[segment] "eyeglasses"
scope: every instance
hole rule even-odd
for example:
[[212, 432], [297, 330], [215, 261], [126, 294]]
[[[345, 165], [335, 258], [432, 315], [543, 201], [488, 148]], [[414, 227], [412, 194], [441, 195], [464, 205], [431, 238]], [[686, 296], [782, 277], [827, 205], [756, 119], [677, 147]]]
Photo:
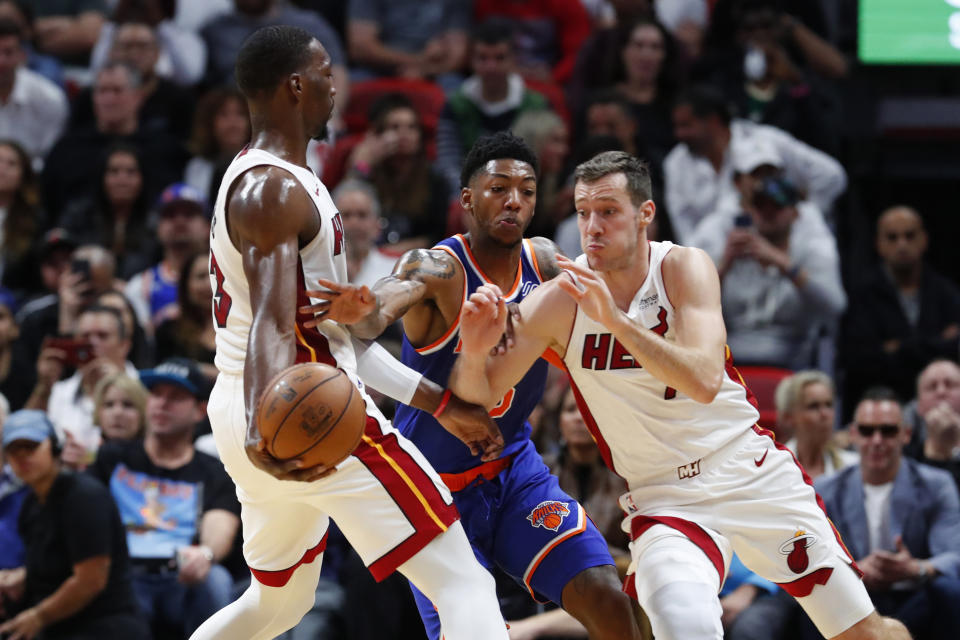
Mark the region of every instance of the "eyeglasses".
[[892, 438], [898, 435], [901, 426], [894, 424], [870, 425], [858, 424], [857, 429], [861, 436], [868, 439], [873, 437], [874, 434], [878, 431], [880, 432], [883, 438]]

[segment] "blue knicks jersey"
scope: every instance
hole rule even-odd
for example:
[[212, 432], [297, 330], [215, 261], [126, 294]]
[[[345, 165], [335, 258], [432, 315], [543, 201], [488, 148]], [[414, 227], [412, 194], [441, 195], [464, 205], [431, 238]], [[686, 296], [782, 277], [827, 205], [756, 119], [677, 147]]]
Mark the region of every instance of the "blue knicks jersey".
[[[417, 446], [439, 473], [459, 473], [483, 463], [479, 456], [473, 456], [462, 442], [443, 428], [430, 414], [399, 403], [393, 422], [395, 427]], [[527, 418], [540, 400], [545, 384], [548, 364], [541, 358], [530, 369], [518, 384], [510, 390], [490, 413], [500, 428], [505, 441], [504, 456], [518, 451], [529, 438], [531, 431]], [[432, 344], [416, 349], [404, 334], [402, 349], [402, 362], [445, 388], [459, 350], [459, 324], [460, 314], [443, 336]], [[459, 261], [465, 274], [465, 288], [460, 306], [480, 285], [491, 282], [483, 273], [474, 259], [464, 237], [458, 234], [439, 243], [434, 249], [445, 251]], [[524, 238], [518, 272], [510, 292], [505, 292], [505, 302], [519, 302], [542, 283], [532, 243]]]

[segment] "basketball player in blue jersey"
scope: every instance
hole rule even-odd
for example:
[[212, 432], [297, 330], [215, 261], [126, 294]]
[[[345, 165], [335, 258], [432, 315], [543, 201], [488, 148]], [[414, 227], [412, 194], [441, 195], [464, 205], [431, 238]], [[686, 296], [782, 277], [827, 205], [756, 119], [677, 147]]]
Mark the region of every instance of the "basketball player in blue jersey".
[[[487, 568], [497, 565], [525, 587], [536, 598], [553, 600], [583, 624], [592, 639], [627, 640], [640, 637], [627, 596], [623, 593], [606, 543], [578, 502], [562, 491], [530, 441], [531, 428], [527, 420], [543, 393], [548, 365], [542, 359], [508, 392], [491, 412], [506, 442], [501, 456], [490, 462], [473, 453], [436, 421], [444, 409], [444, 403], [432, 414], [400, 404], [394, 420], [395, 426], [422, 451], [451, 490], [477, 557]], [[412, 250], [401, 258], [393, 275], [374, 285], [375, 300], [368, 301], [371, 312], [349, 326], [356, 337], [372, 339], [401, 316], [404, 330], [403, 363], [444, 387], [458, 355], [460, 310], [472, 292], [485, 283], [496, 283], [506, 294], [506, 302], [518, 302], [545, 281], [559, 275], [555, 244], [546, 238], [523, 239], [536, 205], [537, 161], [530, 147], [507, 131], [480, 138], [467, 156], [461, 175], [461, 204], [467, 212], [468, 234], [449, 237], [430, 250]], [[328, 318], [346, 322], [357, 319], [341, 315], [342, 307], [365, 301], [359, 288], [321, 281], [328, 291], [309, 291], [309, 296], [326, 300], [300, 310], [317, 314], [316, 323]], [[434, 604], [414, 587], [414, 594], [430, 640], [439, 640], [441, 632]]]

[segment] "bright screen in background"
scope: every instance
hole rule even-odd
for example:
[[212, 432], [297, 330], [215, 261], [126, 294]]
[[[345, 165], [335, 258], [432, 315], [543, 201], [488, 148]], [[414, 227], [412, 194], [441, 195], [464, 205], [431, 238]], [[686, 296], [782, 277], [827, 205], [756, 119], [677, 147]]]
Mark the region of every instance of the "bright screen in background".
[[960, 0], [859, 0], [859, 58], [863, 63], [884, 64], [960, 64]]

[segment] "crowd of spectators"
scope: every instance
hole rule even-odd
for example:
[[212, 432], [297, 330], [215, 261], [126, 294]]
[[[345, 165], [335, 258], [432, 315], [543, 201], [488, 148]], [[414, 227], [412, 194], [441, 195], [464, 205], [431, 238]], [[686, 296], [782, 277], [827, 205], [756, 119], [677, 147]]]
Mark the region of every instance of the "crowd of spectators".
[[[0, 413], [7, 421], [0, 458], [0, 622], [0, 630], [43, 630], [45, 638], [76, 637], [136, 637], [181, 638], [244, 587], [238, 503], [211, 441], [203, 407], [216, 373], [208, 246], [210, 217], [225, 167], [250, 139], [249, 113], [233, 82], [233, 61], [243, 40], [261, 26], [293, 23], [316, 35], [331, 56], [337, 104], [325, 138], [311, 143], [307, 162], [325, 183], [343, 217], [349, 278], [366, 285], [389, 273], [399, 253], [464, 230], [459, 200], [461, 160], [479, 135], [510, 128], [532, 146], [540, 163], [537, 210], [529, 233], [553, 238], [568, 255], [580, 252], [570, 181], [573, 166], [600, 151], [620, 148], [649, 162], [657, 207], [654, 237], [703, 248], [718, 267], [729, 346], [736, 364], [779, 370], [775, 431], [817, 484], [882, 613], [901, 617], [920, 638], [960, 637], [955, 605], [960, 597], [960, 297], [945, 199], [925, 177], [909, 182], [895, 164], [865, 159], [864, 147], [883, 158], [887, 147], [866, 100], [892, 89], [856, 59], [855, 0], [0, 0]], [[422, 632], [404, 581], [374, 585], [357, 557], [333, 531], [316, 606], [290, 639], [415, 637]], [[587, 506], [623, 571], [629, 561], [617, 507], [618, 479], [603, 466], [569, 392], [557, 381], [533, 416], [537, 445], [567, 491]], [[734, 559], [721, 601], [728, 638], [806, 638], [811, 631], [793, 602]], [[514, 639], [577, 634], [576, 625], [534, 603], [514, 583], [497, 579]], [[933, 82], [929, 94], [957, 87]]]

